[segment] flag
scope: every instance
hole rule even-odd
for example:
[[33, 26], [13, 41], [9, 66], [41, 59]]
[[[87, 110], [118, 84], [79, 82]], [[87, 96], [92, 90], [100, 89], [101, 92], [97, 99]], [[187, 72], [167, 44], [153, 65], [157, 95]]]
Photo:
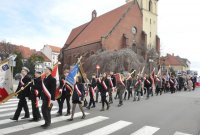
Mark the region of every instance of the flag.
[[62, 94], [59, 92], [60, 86], [60, 81], [58, 68], [58, 64], [57, 64], [53, 67], [52, 71], [51, 76], [52, 74], [52, 78], [53, 76], [56, 80], [56, 86], [55, 97], [56, 99], [60, 98]]
[[13, 89], [12, 78], [11, 69], [9, 65], [9, 60], [6, 60], [6, 61], [0, 64], [0, 104], [2, 101], [3, 103], [5, 99], [9, 97], [9, 95], [13, 94], [14, 93]]
[[75, 78], [79, 72], [79, 67], [77, 63], [69, 73], [68, 76], [67, 75], [65, 79], [69, 85], [73, 88], [74, 84], [76, 83]]
[[157, 75], [157, 77], [161, 77], [161, 68], [159, 68]]
[[154, 67], [151, 74], [154, 79], [155, 77], [155, 67]]
[[154, 82], [155, 76], [155, 67], [154, 67], [151, 74], [152, 84], [152, 90], [155, 91], [155, 80]]
[[167, 71], [166, 76], [166, 80], [169, 81], [170, 77], [168, 70]]

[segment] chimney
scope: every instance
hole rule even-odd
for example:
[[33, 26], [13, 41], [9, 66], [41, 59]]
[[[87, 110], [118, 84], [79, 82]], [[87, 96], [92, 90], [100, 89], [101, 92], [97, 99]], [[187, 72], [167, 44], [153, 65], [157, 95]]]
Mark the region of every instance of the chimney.
[[97, 17], [97, 13], [96, 10], [93, 10], [92, 13], [92, 20], [96, 18]]

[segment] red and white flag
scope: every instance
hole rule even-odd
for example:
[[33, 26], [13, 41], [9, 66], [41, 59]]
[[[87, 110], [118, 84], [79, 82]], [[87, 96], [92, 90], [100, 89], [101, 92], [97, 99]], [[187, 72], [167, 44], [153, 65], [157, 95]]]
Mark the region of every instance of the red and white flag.
[[11, 73], [11, 69], [9, 65], [9, 61], [7, 61], [5, 62], [0, 64], [0, 103], [4, 101], [4, 99], [6, 99], [9, 95], [14, 93], [13, 88], [12, 77]]
[[52, 71], [51, 76], [52, 74], [52, 78], [53, 76], [56, 80], [56, 85], [55, 98], [58, 99], [61, 95], [60, 90], [59, 92], [60, 88], [60, 82], [59, 77], [58, 64], [57, 64], [53, 67]]

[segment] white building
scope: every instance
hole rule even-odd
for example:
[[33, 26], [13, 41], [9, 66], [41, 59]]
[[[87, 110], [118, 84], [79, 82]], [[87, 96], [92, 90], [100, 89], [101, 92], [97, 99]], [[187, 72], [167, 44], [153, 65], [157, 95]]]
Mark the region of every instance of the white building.
[[47, 56], [51, 61], [51, 66], [55, 65], [58, 61], [58, 56], [60, 53], [61, 48], [55, 46], [49, 45], [44, 45], [43, 49], [41, 49], [41, 52]]

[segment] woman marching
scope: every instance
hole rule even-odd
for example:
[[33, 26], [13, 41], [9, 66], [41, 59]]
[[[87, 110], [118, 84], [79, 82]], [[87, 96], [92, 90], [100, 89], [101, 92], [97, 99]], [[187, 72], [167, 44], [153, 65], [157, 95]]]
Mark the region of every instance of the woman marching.
[[86, 116], [83, 109], [82, 104], [84, 97], [85, 93], [84, 89], [84, 85], [82, 83], [82, 79], [80, 76], [76, 77], [76, 84], [74, 85], [74, 89], [72, 97], [72, 104], [73, 102], [72, 111], [71, 118], [67, 120], [72, 121], [74, 116], [76, 105], [77, 103], [79, 106], [80, 110], [81, 110], [83, 115], [81, 119], [85, 119]]
[[108, 88], [106, 84], [106, 75], [107, 77], [106, 73], [104, 73], [102, 78], [101, 74], [100, 76], [97, 80], [97, 86], [101, 94], [102, 105], [102, 109], [99, 111], [104, 111], [105, 110], [104, 108], [105, 102], [107, 106], [107, 111], [109, 108], [110, 107], [108, 102], [106, 98], [106, 93], [108, 92]]

